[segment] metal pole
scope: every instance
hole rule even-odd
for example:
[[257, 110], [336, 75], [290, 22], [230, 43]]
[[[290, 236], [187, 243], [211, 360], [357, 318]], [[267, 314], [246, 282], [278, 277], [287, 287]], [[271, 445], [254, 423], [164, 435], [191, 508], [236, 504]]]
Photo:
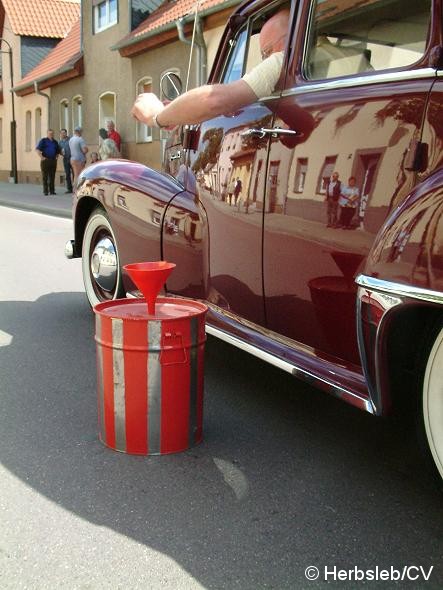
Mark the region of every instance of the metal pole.
[[3, 41], [7, 46], [9, 51], [3, 51], [0, 53], [7, 53], [9, 57], [10, 75], [10, 83], [11, 87], [10, 90], [11, 94], [12, 114], [12, 119], [10, 124], [11, 150], [11, 174], [14, 179], [14, 183], [18, 184], [17, 161], [16, 123], [15, 114], [15, 100], [13, 88], [14, 88], [13, 73], [13, 59], [12, 48], [8, 41], [1, 37], [0, 38], [0, 45]]

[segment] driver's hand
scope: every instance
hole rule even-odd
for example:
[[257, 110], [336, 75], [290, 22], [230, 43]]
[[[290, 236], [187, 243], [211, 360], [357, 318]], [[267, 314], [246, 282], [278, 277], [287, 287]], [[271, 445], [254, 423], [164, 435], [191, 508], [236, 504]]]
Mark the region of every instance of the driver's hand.
[[149, 126], [153, 126], [153, 115], [160, 113], [164, 109], [164, 105], [154, 93], [143, 93], [138, 96], [131, 110], [131, 114], [139, 121]]

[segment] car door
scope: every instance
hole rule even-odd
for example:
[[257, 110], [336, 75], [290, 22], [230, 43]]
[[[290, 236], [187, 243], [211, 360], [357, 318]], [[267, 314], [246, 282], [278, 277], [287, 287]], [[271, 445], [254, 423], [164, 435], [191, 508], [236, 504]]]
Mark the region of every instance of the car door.
[[[265, 322], [263, 294], [262, 272], [263, 199], [265, 188], [265, 176], [269, 143], [269, 135], [261, 136], [253, 130], [272, 127], [273, 114], [265, 101], [252, 104], [234, 113], [229, 113], [201, 124], [198, 131], [200, 139], [198, 149], [190, 154], [189, 169], [194, 176], [199, 198], [205, 209], [209, 231], [207, 271], [207, 301], [242, 318], [263, 326]], [[261, 60], [258, 38], [261, 27], [268, 17], [270, 11], [281, 3], [271, 2], [258, 12], [250, 8], [239, 20], [242, 24], [234, 34], [221, 57], [224, 66], [218, 68], [220, 75], [216, 75], [210, 82], [228, 83], [237, 80]]]
[[[319, 355], [329, 355], [351, 364], [358, 364], [355, 312], [356, 290], [354, 279], [369, 253], [377, 233], [387, 216], [410, 192], [417, 181], [420, 139], [427, 97], [436, 73], [429, 66], [429, 52], [433, 42], [430, 25], [431, 1], [394, 0], [388, 3], [380, 0], [316, 0], [306, 3], [297, 23], [295, 48], [290, 63], [286, 86], [279, 104], [275, 124], [298, 132], [291, 140], [273, 140], [270, 146], [264, 222], [264, 285], [267, 325], [273, 331], [314, 350]], [[350, 229], [327, 227], [327, 193], [329, 177], [338, 171], [343, 190], [353, 176], [359, 191], [359, 197], [352, 215]]]

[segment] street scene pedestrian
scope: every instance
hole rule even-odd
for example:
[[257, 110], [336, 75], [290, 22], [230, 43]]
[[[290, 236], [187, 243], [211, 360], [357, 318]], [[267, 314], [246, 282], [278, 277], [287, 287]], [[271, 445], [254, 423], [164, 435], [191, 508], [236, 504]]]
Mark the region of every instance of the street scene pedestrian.
[[92, 164], [98, 162], [100, 159], [100, 157], [98, 153], [94, 151], [90, 153], [90, 163]]
[[340, 210], [339, 227], [346, 229], [351, 229], [351, 222], [359, 203], [360, 192], [356, 184], [356, 178], [352, 175], [348, 180], [348, 185], [341, 185], [341, 191], [339, 201]]
[[339, 200], [341, 192], [341, 182], [339, 179], [339, 173], [334, 171], [329, 180], [326, 184], [326, 195], [325, 200], [327, 207], [327, 227], [331, 227], [333, 228], [337, 227], [338, 219], [338, 214]]
[[101, 160], [105, 160], [111, 158], [121, 158], [120, 153], [114, 140], [109, 138], [103, 140], [99, 150], [100, 158]]
[[55, 179], [57, 164], [57, 159], [60, 152], [60, 148], [58, 143], [54, 138], [54, 132], [52, 129], [48, 129], [46, 137], [40, 139], [36, 147], [36, 151], [40, 158], [40, 165], [42, 174], [43, 190], [43, 195], [55, 195]]
[[114, 121], [110, 120], [108, 121], [107, 122], [107, 137], [115, 142], [118, 152], [122, 151], [121, 150], [121, 138], [120, 134], [116, 131]]
[[65, 174], [66, 189], [66, 193], [72, 193], [73, 187], [72, 183], [73, 181], [73, 172], [71, 162], [71, 153], [69, 145], [70, 138], [66, 129], [61, 129], [60, 132], [60, 141], [59, 139], [60, 152], [63, 158], [63, 163]]
[[74, 129], [74, 134], [69, 142], [69, 146], [71, 153], [71, 163], [74, 175], [74, 181], [75, 183], [80, 173], [85, 166], [86, 162], [86, 155], [88, 151], [88, 148], [84, 139], [82, 136], [82, 127], [78, 126]]

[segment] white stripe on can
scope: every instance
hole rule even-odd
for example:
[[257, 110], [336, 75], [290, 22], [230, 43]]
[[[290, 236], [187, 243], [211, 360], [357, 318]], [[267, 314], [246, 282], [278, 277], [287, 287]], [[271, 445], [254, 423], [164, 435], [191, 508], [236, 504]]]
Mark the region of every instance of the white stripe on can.
[[126, 442], [125, 389], [124, 361], [123, 340], [123, 319], [113, 318], [112, 323], [113, 355], [113, 374], [114, 396], [114, 414], [115, 436], [115, 446], [117, 450], [126, 452]]
[[100, 315], [96, 313], [96, 339], [97, 361], [97, 378], [98, 406], [98, 418], [100, 438], [106, 444], [106, 436], [104, 418], [104, 391], [103, 368], [102, 338], [102, 323]]
[[161, 450], [161, 419], [162, 387], [160, 358], [161, 346], [161, 337], [162, 327], [160, 321], [150, 321], [147, 323], [148, 357], [148, 365], [147, 369], [148, 373], [147, 386], [148, 414], [147, 418], [148, 422], [147, 426], [148, 432], [148, 454], [160, 454]]

